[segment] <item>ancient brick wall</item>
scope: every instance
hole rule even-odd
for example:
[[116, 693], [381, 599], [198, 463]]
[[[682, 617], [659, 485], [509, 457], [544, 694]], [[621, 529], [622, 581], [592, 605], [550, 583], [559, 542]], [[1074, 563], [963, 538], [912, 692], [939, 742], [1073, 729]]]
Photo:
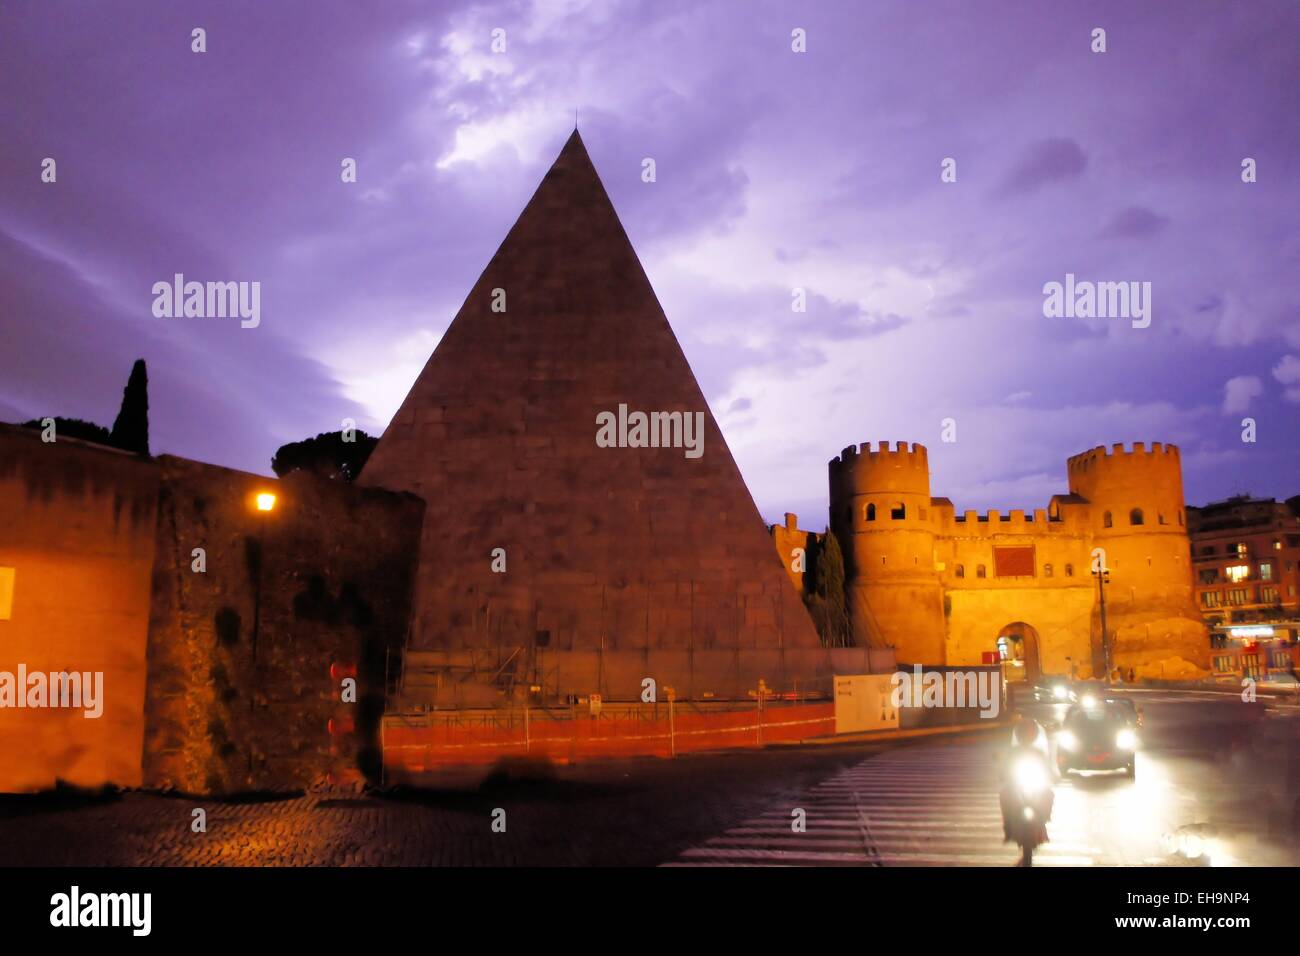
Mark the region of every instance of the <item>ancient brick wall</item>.
[[58, 781], [90, 787], [112, 784], [133, 787], [141, 782], [140, 751], [144, 725], [145, 657], [158, 470], [153, 463], [123, 452], [69, 439], [43, 442], [39, 431], [0, 425], [0, 569], [6, 569], [6, 607], [0, 609], [0, 671], [17, 677], [20, 664], [29, 672], [102, 673], [100, 717], [87, 717], [85, 707], [0, 707], [0, 791], [29, 791], [51, 787]]
[[[396, 675], [407, 627], [424, 504], [413, 496], [359, 488], [298, 474], [278, 481], [176, 458], [163, 457], [150, 628], [144, 766], [145, 783], [194, 793], [308, 787], [332, 773], [338, 779], [357, 767], [377, 769], [376, 735], [384, 698], [386, 670]], [[341, 680], [354, 674], [358, 683], [357, 703], [342, 703]], [[277, 495], [273, 511], [258, 512], [254, 497], [265, 490]], [[194, 571], [195, 548], [204, 548], [206, 571]]]

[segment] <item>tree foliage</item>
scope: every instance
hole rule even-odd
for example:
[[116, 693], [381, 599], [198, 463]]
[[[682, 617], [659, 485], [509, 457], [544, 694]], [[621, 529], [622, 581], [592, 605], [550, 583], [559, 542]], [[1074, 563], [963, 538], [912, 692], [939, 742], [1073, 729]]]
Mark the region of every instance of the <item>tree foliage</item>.
[[353, 481], [359, 474], [379, 440], [362, 431], [349, 432], [354, 440], [344, 442], [344, 433], [340, 431], [324, 433], [302, 441], [285, 444], [278, 449], [270, 463], [277, 476], [283, 477], [295, 471], [307, 471], [330, 480]]
[[845, 567], [842, 553], [835, 535], [828, 530], [823, 534], [809, 539], [808, 571], [805, 576], [805, 602], [824, 645], [835, 647], [853, 646], [853, 637], [848, 613], [845, 589]]
[[[73, 438], [105, 445], [110, 445], [110, 432], [106, 427], [81, 419], [54, 416], [56, 442], [60, 438]], [[44, 430], [44, 419], [34, 419], [21, 423], [21, 427]]]
[[145, 360], [136, 359], [124, 390], [122, 403], [111, 432], [109, 443], [119, 448], [149, 456], [148, 396], [147, 392], [148, 384]]

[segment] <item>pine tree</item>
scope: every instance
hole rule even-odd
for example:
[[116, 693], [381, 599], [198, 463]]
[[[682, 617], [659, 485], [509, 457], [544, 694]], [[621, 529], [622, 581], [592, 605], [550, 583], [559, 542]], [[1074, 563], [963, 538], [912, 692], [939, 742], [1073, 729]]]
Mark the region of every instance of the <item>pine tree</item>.
[[132, 368], [123, 396], [121, 407], [111, 431], [110, 443], [116, 447], [143, 455], [149, 456], [147, 373], [144, 359], [137, 359]]
[[273, 470], [279, 478], [298, 470], [312, 472], [328, 480], [354, 481], [379, 441], [363, 431], [356, 430], [351, 441], [344, 441], [343, 431], [318, 434], [313, 438], [280, 446], [270, 463]]

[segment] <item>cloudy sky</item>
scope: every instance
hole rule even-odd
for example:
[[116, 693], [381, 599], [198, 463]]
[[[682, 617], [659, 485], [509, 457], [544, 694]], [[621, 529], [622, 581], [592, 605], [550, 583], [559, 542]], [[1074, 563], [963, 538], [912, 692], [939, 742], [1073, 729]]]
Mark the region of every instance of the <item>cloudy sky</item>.
[[[1249, 2], [762, 2], [520, 0], [490, 4], [333, 0], [140, 0], [124, 3], [12, 0], [0, 7], [0, 421], [58, 414], [111, 423], [133, 358], [149, 361], [153, 449], [265, 473], [277, 445], [338, 427], [346, 416], [379, 433], [571, 130], [575, 120], [765, 517], [794, 509], [815, 529], [825, 524], [826, 461], [852, 442], [899, 438], [929, 445], [934, 490], [962, 508], [1040, 507], [1065, 485], [1064, 458], [1099, 443], [1160, 440], [1181, 444], [1189, 503], [1246, 491], [1275, 497], [1300, 493], [1300, 4], [1287, 0]], [[262, 325], [242, 330], [236, 320], [155, 318], [151, 286], [179, 271], [191, 279], [261, 281]], [[1045, 318], [1043, 286], [1072, 272], [1081, 280], [1151, 282], [1151, 326], [1113, 318]], [[341, 182], [342, 158], [357, 159], [358, 183]], [[207, 53], [191, 52], [193, 28], [206, 29]], [[1242, 418], [1256, 419], [1258, 441], [1242, 442]], [[57, 182], [40, 181], [44, 158], [56, 159]], [[807, 312], [792, 311], [792, 289], [807, 290]], [[641, 181], [643, 158], [656, 160], [657, 181]], [[956, 442], [940, 442], [945, 418], [956, 420]], [[956, 182], [940, 181], [944, 159], [956, 160]], [[1257, 182], [1242, 182], [1243, 159], [1255, 160]], [[1105, 28], [1106, 53], [1092, 53], [1096, 27]], [[806, 31], [806, 53], [792, 50], [792, 30]]]

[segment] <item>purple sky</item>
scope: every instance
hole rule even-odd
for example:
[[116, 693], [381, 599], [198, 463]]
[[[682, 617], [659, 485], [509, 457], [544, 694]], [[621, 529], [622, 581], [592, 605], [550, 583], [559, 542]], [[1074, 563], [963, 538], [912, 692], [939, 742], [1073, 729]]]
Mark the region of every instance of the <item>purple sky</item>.
[[[812, 529], [825, 525], [826, 462], [848, 443], [889, 438], [928, 444], [935, 491], [962, 508], [1038, 508], [1065, 486], [1064, 458], [1099, 443], [1157, 439], [1181, 444], [1189, 503], [1243, 491], [1280, 497], [1300, 492], [1300, 7], [1293, 1], [1149, 3], [833, 2], [519, 2], [488, 4], [290, 0], [100, 3], [18, 0], [0, 6], [0, 421], [59, 414], [111, 424], [133, 358], [149, 361], [153, 449], [265, 473], [278, 444], [335, 428], [348, 416], [378, 434], [571, 130], [574, 118], [765, 518], [794, 509]], [[192, 279], [261, 281], [262, 325], [247, 330], [231, 319], [155, 319], [151, 285], [178, 272]], [[1043, 285], [1070, 272], [1085, 280], [1152, 282], [1152, 324], [1043, 317]], [[340, 182], [342, 158], [358, 160], [359, 183]], [[1243, 416], [1258, 419], [1258, 443], [1240, 441]], [[808, 289], [808, 312], [791, 312], [791, 288]], [[208, 53], [190, 52], [193, 27], [207, 29]], [[57, 184], [39, 181], [44, 157], [57, 159]], [[1090, 52], [1092, 28], [1106, 28], [1108, 52]], [[944, 157], [957, 159], [957, 183], [939, 182]], [[1258, 161], [1258, 183], [1241, 182], [1242, 158]], [[957, 420], [957, 443], [940, 443], [942, 419]], [[642, 158], [657, 160], [657, 183], [641, 182]], [[790, 51], [794, 27], [807, 30], [807, 53]], [[493, 28], [506, 30], [506, 53], [490, 52]]]

